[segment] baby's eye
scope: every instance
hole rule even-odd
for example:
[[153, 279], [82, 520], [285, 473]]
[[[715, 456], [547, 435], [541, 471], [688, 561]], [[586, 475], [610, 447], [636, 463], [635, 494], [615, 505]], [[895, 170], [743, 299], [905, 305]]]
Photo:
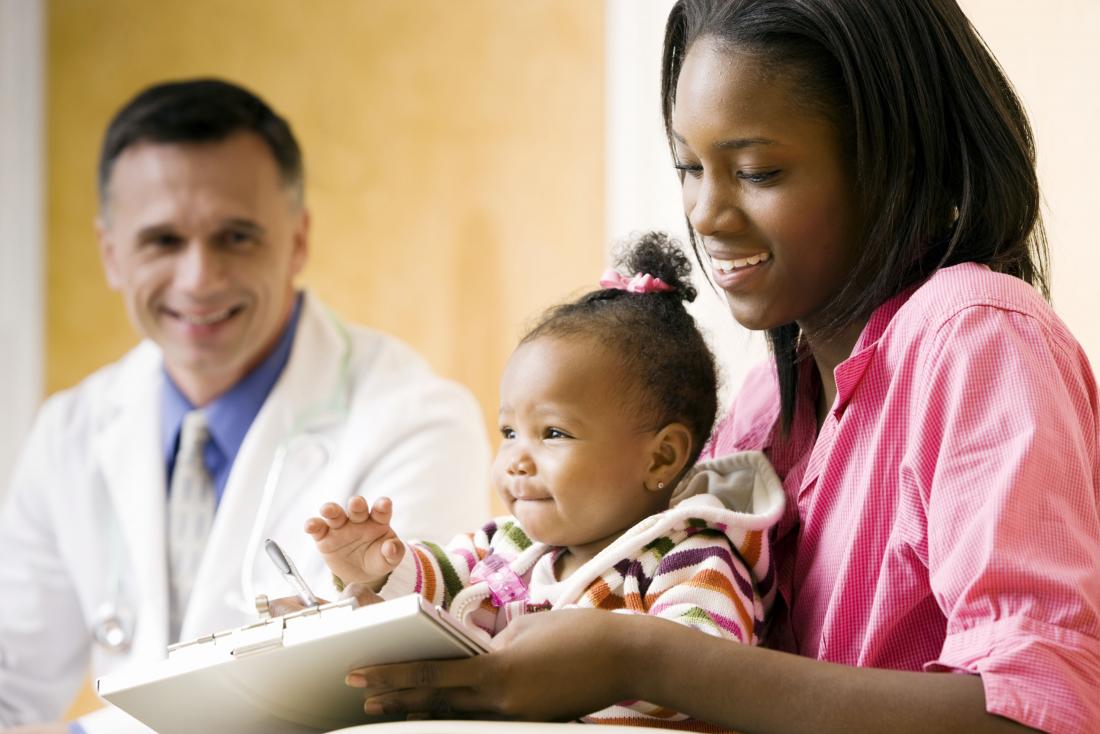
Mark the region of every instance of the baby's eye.
[[561, 430], [556, 428], [547, 428], [545, 432], [545, 438], [550, 439], [554, 439], [571, 438], [568, 434]]
[[503, 438], [507, 440], [514, 439], [516, 434], [514, 429], [508, 426], [500, 427], [500, 432]]

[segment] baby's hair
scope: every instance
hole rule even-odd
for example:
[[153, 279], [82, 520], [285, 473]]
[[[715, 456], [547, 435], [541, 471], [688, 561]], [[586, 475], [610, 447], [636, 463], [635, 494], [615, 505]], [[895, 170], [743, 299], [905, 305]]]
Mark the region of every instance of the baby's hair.
[[688, 466], [694, 463], [711, 432], [717, 412], [717, 374], [714, 356], [684, 304], [695, 299], [697, 290], [690, 284], [691, 261], [677, 243], [664, 233], [652, 232], [639, 236], [619, 252], [616, 261], [619, 270], [627, 275], [648, 274], [666, 283], [671, 291], [638, 293], [607, 287], [587, 293], [575, 301], [552, 307], [521, 341], [521, 345], [543, 337], [583, 337], [605, 346], [617, 356], [633, 383], [625, 388], [625, 396], [656, 429], [678, 421], [689, 427], [693, 440]]

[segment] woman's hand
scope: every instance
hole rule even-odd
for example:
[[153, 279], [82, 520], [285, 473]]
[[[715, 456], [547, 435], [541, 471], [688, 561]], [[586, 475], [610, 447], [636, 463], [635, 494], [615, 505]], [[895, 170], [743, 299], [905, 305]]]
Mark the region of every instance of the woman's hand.
[[492, 653], [460, 660], [416, 662], [378, 666], [352, 671], [347, 678], [348, 685], [369, 689], [364, 708], [368, 714], [452, 714], [475, 713], [497, 717], [549, 721], [574, 719], [630, 697], [627, 680], [638, 673], [627, 656], [633, 623], [647, 620], [597, 610], [568, 609], [529, 615], [515, 620], [495, 639]]
[[371, 667], [350, 672], [347, 684], [368, 689], [364, 710], [369, 714], [433, 714], [461, 718], [471, 712], [483, 717], [550, 721], [575, 719], [623, 700], [646, 700], [728, 728], [761, 732], [847, 734], [854, 731], [929, 732], [1022, 732], [1031, 730], [985, 711], [983, 686], [979, 676], [854, 668], [714, 638], [687, 627], [658, 618], [584, 609], [565, 609], [516, 618], [495, 640], [492, 653], [460, 660], [415, 662]]

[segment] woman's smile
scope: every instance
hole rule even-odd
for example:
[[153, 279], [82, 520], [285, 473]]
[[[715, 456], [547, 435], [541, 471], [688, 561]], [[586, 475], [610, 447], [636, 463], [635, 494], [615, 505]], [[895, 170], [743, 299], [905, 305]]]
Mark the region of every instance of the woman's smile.
[[725, 291], [729, 292], [739, 290], [750, 286], [767, 267], [771, 261], [771, 255], [765, 251], [748, 256], [720, 258], [712, 255], [710, 259], [712, 270], [712, 276], [716, 284]]

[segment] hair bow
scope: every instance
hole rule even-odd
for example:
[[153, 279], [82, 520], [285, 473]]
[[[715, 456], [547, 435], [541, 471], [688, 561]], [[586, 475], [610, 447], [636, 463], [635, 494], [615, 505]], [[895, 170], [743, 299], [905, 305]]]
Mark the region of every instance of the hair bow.
[[654, 277], [650, 274], [637, 273], [632, 278], [627, 278], [614, 269], [607, 269], [598, 283], [603, 287], [609, 289], [622, 290], [633, 293], [642, 294], [673, 291], [674, 288], [660, 279]]

